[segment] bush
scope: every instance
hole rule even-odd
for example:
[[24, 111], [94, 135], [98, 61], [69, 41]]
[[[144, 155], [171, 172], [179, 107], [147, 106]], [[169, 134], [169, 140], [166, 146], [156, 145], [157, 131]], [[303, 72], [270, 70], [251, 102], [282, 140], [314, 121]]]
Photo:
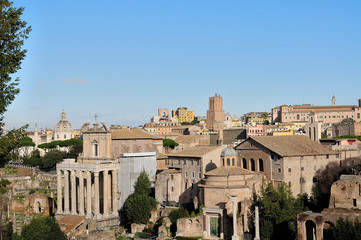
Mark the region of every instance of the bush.
[[48, 216], [44, 216], [46, 217], [39, 217], [33, 218], [29, 224], [23, 227], [22, 234], [21, 232], [21, 237], [25, 240], [65, 240], [66, 238], [64, 234], [60, 229], [59, 225], [58, 224], [55, 220], [55, 218]]

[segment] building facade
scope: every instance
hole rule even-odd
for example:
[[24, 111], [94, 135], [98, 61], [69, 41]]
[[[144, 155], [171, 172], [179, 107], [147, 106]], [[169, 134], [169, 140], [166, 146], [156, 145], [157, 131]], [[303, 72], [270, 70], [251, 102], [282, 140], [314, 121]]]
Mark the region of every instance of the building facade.
[[179, 123], [189, 122], [187, 123], [189, 123], [193, 121], [194, 119], [194, 110], [189, 110], [185, 107], [180, 107], [175, 110], [172, 111], [172, 117], [178, 117]]
[[335, 105], [327, 106], [314, 106], [310, 104], [294, 105], [283, 105], [276, 107], [272, 109], [272, 123], [280, 122], [278, 123], [295, 122], [308, 122], [308, 114], [312, 111], [317, 115], [320, 122], [328, 124], [341, 122], [344, 119], [350, 118], [357, 122], [361, 122], [361, 99], [358, 100], [358, 105], [336, 105], [336, 99], [333, 99], [332, 104], [334, 103]]
[[294, 195], [306, 193], [310, 195], [312, 193], [313, 179], [317, 171], [323, 168], [330, 162], [340, 162], [340, 154], [327, 148], [305, 136], [299, 135], [291, 136], [257, 136], [249, 138], [235, 147], [238, 155], [238, 166], [256, 173], [261, 173], [265, 175], [267, 179], [273, 181], [275, 184], [283, 182], [289, 185]]

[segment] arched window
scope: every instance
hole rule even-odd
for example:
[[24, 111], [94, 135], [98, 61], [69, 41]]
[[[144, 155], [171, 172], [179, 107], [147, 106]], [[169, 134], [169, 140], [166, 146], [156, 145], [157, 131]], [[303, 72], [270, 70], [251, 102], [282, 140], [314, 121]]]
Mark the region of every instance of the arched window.
[[255, 161], [252, 157], [250, 161], [251, 161], [251, 171], [255, 171]]
[[242, 160], [242, 164], [244, 169], [247, 169], [247, 161], [244, 157]]
[[93, 146], [93, 156], [95, 156], [95, 157], [99, 156], [99, 148], [98, 143], [94, 143]]
[[263, 161], [260, 157], [259, 162], [259, 171], [262, 172], [264, 171], [264, 168]]
[[230, 160], [231, 159], [227, 158], [227, 166], [230, 166]]
[[235, 166], [235, 158], [232, 158], [232, 166]]
[[225, 159], [223, 157], [222, 161], [223, 159], [223, 166], [225, 166]]

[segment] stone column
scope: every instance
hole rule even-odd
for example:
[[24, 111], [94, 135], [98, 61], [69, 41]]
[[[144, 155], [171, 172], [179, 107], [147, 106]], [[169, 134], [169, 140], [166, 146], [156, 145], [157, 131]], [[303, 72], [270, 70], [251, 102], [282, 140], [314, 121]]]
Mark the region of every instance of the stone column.
[[62, 185], [61, 180], [62, 182], [62, 174], [61, 170], [57, 170], [57, 214], [61, 214], [63, 213], [62, 206]]
[[201, 237], [206, 238], [207, 236], [207, 231], [206, 222], [207, 224], [206, 218], [206, 214], [207, 213], [203, 212], [203, 236]]
[[260, 240], [259, 224], [259, 213], [257, 205], [255, 208], [255, 236], [254, 240]]
[[103, 213], [104, 217], [108, 217], [109, 210], [108, 197], [108, 170], [104, 171], [103, 172]]
[[64, 211], [65, 209], [64, 213], [66, 214], [70, 214], [69, 207], [69, 200], [70, 202], [69, 195], [69, 174], [68, 170], [64, 170]]
[[118, 216], [117, 199], [118, 199], [117, 190], [117, 172], [118, 171], [114, 170], [112, 172], [112, 208], [113, 214], [114, 216]]
[[72, 170], [71, 173], [71, 215], [75, 215], [77, 214], [76, 207], [76, 183], [75, 170]]
[[79, 195], [79, 199], [80, 203], [79, 210], [79, 215], [83, 216], [84, 214], [85, 216], [84, 207], [84, 182], [83, 173], [81, 170], [79, 173], [79, 190], [80, 188]]
[[236, 199], [238, 195], [234, 194], [230, 195], [232, 198], [233, 215], [233, 233], [232, 240], [239, 240], [239, 238], [237, 232], [237, 217], [236, 204], [236, 202], [237, 204]]
[[94, 207], [95, 217], [98, 218], [100, 217], [100, 210], [99, 193], [99, 172], [94, 172], [94, 180], [95, 190], [94, 188], [95, 202]]
[[87, 195], [87, 200], [86, 213], [86, 217], [88, 218], [92, 217], [92, 213], [91, 200], [91, 172], [89, 171], [87, 171], [87, 191], [86, 189]]
[[220, 220], [221, 227], [221, 231], [220, 236], [221, 239], [224, 239], [224, 224], [223, 213], [221, 213], [220, 216], [221, 220], [220, 218], [221, 222]]

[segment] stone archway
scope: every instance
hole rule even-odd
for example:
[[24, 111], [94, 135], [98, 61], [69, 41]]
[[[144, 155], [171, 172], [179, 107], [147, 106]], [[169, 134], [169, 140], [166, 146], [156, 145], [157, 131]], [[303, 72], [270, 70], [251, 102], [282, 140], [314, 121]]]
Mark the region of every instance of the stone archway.
[[308, 220], [305, 222], [306, 230], [306, 239], [309, 240], [314, 240], [318, 239], [316, 237], [316, 225], [312, 220]]
[[334, 225], [332, 222], [328, 221], [326, 221], [323, 225], [323, 238], [326, 239], [331, 239], [333, 235], [333, 231], [335, 226]]

